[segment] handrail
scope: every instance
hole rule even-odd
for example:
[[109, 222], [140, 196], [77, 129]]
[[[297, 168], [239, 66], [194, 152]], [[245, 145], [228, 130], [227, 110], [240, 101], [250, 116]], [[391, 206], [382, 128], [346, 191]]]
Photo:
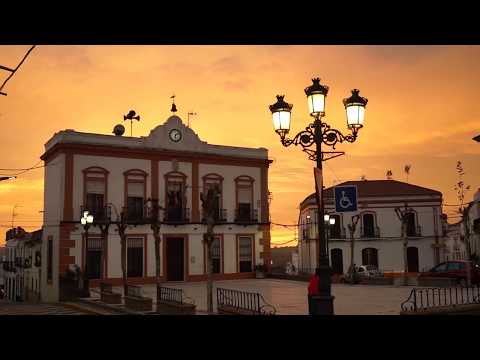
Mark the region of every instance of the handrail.
[[465, 287], [435, 288], [416, 288], [412, 289], [410, 294], [406, 301], [401, 304], [402, 311], [406, 311], [415, 312], [424, 311], [428, 309], [449, 306], [463, 305], [476, 304], [480, 304], [480, 285]]
[[[195, 305], [195, 301], [191, 298], [186, 296], [183, 289], [160, 287], [160, 299], [157, 299], [157, 301], [164, 301], [175, 302], [181, 304], [190, 304]], [[187, 300], [189, 301], [184, 301]]]

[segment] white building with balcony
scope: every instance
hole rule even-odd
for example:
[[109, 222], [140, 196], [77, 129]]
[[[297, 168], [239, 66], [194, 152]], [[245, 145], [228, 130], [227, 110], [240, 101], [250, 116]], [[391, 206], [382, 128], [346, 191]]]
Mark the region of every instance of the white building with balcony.
[[446, 227], [445, 248], [444, 251], [444, 261], [455, 260], [466, 260], [468, 256], [467, 255], [466, 246], [464, 238], [461, 227], [462, 223], [460, 222], [453, 224], [447, 224]]
[[480, 187], [473, 196], [473, 201], [470, 202], [466, 208], [465, 213], [463, 217], [462, 227], [461, 231], [463, 236], [464, 236], [471, 255], [476, 261], [476, 262], [480, 263]]
[[[45, 152], [41, 157], [45, 164], [43, 259], [42, 268], [42, 300], [57, 301], [59, 297], [59, 277], [75, 264], [83, 270], [86, 263], [91, 284], [97, 284], [103, 266], [104, 280], [118, 286], [121, 282], [121, 247], [116, 225], [111, 224], [104, 248], [98, 225], [89, 229], [87, 242], [80, 221], [83, 209], [94, 215], [94, 222], [101, 221], [111, 208], [112, 221], [116, 221], [116, 213], [126, 210], [128, 220], [126, 262], [129, 283], [155, 283], [155, 255], [154, 239], [149, 225], [145, 223], [145, 203], [148, 198], [157, 199], [164, 209], [161, 213], [161, 281], [197, 281], [206, 279], [206, 254], [203, 238], [206, 227], [202, 219], [200, 194], [217, 183], [222, 191], [218, 203], [218, 225], [214, 226], [217, 237], [213, 245], [213, 271], [216, 279], [234, 279], [254, 277], [255, 264], [269, 265], [270, 237], [268, 198], [268, 170], [270, 162], [267, 149], [212, 145], [205, 142], [177, 116], [173, 115], [163, 124], [156, 127], [145, 137], [130, 137], [119, 135], [105, 135], [65, 130], [57, 133], [45, 144]], [[106, 248], [105, 261], [101, 265], [101, 251]]]
[[[359, 265], [374, 265], [384, 271], [402, 272], [404, 268], [404, 247], [401, 235], [401, 222], [396, 213], [395, 208], [408, 209], [407, 240], [408, 272], [416, 272], [431, 268], [441, 260], [443, 244], [442, 219], [442, 194], [437, 191], [406, 183], [393, 180], [365, 180], [361, 181], [349, 181], [338, 185], [356, 185], [358, 193], [358, 211], [349, 213], [335, 213], [333, 187], [324, 189], [325, 212], [336, 219], [335, 224], [328, 227], [329, 257], [333, 273], [341, 274], [347, 272], [350, 265], [351, 243], [348, 226], [352, 221], [352, 216], [360, 215], [354, 234], [354, 264]], [[317, 263], [317, 207], [315, 194], [311, 194], [300, 204], [299, 225], [299, 263], [300, 271], [313, 273]]]

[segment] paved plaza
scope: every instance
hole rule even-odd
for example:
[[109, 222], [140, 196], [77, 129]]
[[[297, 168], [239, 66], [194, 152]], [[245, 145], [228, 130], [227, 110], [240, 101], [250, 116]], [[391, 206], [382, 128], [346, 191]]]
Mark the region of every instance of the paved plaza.
[[[332, 284], [332, 292], [335, 297], [334, 307], [336, 315], [399, 315], [401, 303], [407, 299], [413, 287], [397, 286], [388, 286]], [[238, 280], [218, 281], [214, 282], [214, 306], [216, 311], [216, 287], [261, 293], [267, 302], [275, 306], [278, 315], [308, 315], [307, 298], [307, 282], [271, 279], [249, 279], [247, 280]], [[194, 300], [198, 311], [206, 311], [206, 282], [182, 283], [176, 283], [168, 282], [165, 287], [184, 289], [185, 295]], [[149, 297], [156, 298], [156, 285], [143, 285], [143, 295]], [[121, 292], [123, 288], [119, 287], [115, 291]]]
[[19, 302], [11, 302], [3, 300], [0, 300], [0, 316], [5, 315], [86, 315], [87, 313], [83, 311], [75, 310], [69, 307], [62, 304], [51, 304], [41, 303], [35, 304]]

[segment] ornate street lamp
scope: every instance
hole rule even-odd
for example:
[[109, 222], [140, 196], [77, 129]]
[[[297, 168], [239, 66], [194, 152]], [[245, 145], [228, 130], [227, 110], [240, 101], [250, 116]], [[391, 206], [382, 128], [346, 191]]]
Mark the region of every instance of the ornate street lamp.
[[83, 286], [84, 296], [90, 297], [89, 296], [89, 282], [87, 270], [87, 262], [88, 240], [88, 231], [94, 220], [94, 216], [87, 211], [83, 211], [83, 215], [81, 219], [80, 218], [81, 225], [83, 225], [85, 233], [85, 251], [83, 275]]
[[[301, 145], [303, 151], [307, 153], [310, 160], [316, 161], [316, 167], [322, 172], [322, 162], [346, 154], [339, 151], [321, 151], [322, 143], [334, 149], [337, 143], [348, 142], [353, 143], [357, 138], [359, 130], [363, 127], [365, 118], [365, 108], [368, 100], [360, 96], [357, 89], [352, 90], [352, 96], [343, 100], [347, 118], [347, 126], [352, 133], [344, 135], [339, 130], [333, 129], [321, 119], [325, 116], [325, 102], [329, 87], [320, 83], [320, 78], [314, 78], [311, 85], [305, 89], [310, 115], [314, 118], [313, 122], [291, 139], [286, 137], [290, 130], [292, 104], [284, 102], [284, 95], [277, 95], [277, 102], [269, 107], [271, 112], [275, 131], [279, 134], [281, 142], [285, 147], [292, 145]], [[316, 314], [333, 315], [333, 296], [331, 296], [331, 270], [329, 265], [328, 246], [325, 234], [325, 226], [328, 226], [330, 219], [328, 215], [324, 215], [324, 207], [323, 196], [319, 197], [317, 191], [318, 219], [324, 218], [325, 222], [318, 220], [318, 235], [317, 258], [319, 275], [319, 296], [314, 297], [316, 304]], [[315, 145], [315, 149], [310, 148]]]

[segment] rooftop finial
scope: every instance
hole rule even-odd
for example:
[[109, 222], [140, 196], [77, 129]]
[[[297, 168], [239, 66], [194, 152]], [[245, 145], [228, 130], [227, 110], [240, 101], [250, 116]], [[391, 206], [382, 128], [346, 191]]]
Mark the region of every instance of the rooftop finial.
[[171, 112], [173, 113], [177, 112], [177, 109], [174, 100], [175, 102], [174, 98], [175, 100], [175, 95], [172, 95], [170, 98], [172, 99], [172, 103]]

